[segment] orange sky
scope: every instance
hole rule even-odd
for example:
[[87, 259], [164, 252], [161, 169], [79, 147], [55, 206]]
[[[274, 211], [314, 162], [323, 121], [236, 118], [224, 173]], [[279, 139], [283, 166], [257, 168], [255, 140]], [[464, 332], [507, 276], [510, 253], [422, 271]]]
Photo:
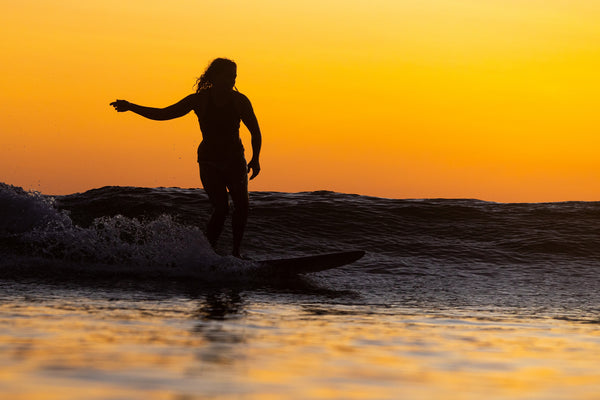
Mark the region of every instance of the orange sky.
[[[166, 106], [192, 92], [195, 80], [214, 57], [230, 57], [238, 63], [238, 89], [251, 98], [263, 132], [262, 171], [249, 190], [301, 191], [321, 189], [397, 198], [455, 197], [500, 201], [600, 200], [599, 114], [597, 108], [600, 85], [600, 3], [596, 1], [538, 0], [310, 0], [287, 2], [279, 0], [225, 0], [217, 2], [145, 0], [117, 1], [22, 0], [4, 5], [0, 21], [2, 33], [0, 148], [0, 181], [50, 194], [72, 193], [106, 185], [200, 187], [195, 154], [201, 136], [194, 114], [172, 121], [154, 122], [130, 113], [118, 114], [107, 104], [119, 97], [147, 106]], [[248, 132], [242, 129], [243, 140], [250, 151]]]

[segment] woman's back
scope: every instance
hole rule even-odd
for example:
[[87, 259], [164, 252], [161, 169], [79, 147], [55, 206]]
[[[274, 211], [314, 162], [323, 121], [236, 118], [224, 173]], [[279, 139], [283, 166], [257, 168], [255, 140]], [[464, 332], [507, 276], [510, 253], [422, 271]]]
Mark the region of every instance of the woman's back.
[[234, 99], [236, 92], [232, 92], [223, 98], [219, 99], [209, 90], [198, 93], [201, 98], [199, 110], [196, 110], [202, 134], [203, 139], [198, 150], [198, 162], [228, 163], [233, 159], [244, 158], [244, 149], [240, 137], [239, 132], [241, 117], [240, 113]]

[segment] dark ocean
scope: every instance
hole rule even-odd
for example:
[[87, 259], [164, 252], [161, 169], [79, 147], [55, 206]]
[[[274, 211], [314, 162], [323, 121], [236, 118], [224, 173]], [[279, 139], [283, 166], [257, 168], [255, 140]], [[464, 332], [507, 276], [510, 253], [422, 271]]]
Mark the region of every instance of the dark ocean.
[[[251, 192], [251, 210], [243, 248], [245, 256], [254, 260], [289, 257], [355, 249], [367, 251], [366, 256], [354, 264], [329, 273], [336, 279], [332, 286], [356, 291], [362, 302], [380, 304], [425, 304], [442, 307], [502, 308], [510, 312], [600, 321], [600, 202], [577, 202], [526, 204], [505, 204], [463, 199], [397, 200], [320, 191], [299, 193]], [[68, 278], [75, 272], [79, 274], [105, 271], [142, 278], [156, 276], [190, 277], [209, 284], [214, 280], [223, 285], [229, 278], [238, 284], [247, 263], [215, 254], [209, 247], [201, 232], [210, 213], [210, 205], [202, 189], [105, 187], [71, 195], [50, 197], [2, 184], [0, 188], [0, 235], [2, 246], [1, 268], [11, 274], [34, 272]], [[216, 252], [225, 255], [230, 252], [231, 235], [228, 225]]]
[[[321, 191], [296, 193], [250, 192], [251, 209], [242, 253], [253, 261], [349, 250], [365, 250], [367, 255], [353, 264], [320, 273], [284, 278], [255, 275], [252, 262], [229, 257], [231, 234], [228, 225], [215, 253], [201, 234], [211, 209], [203, 189], [106, 187], [64, 196], [49, 196], [0, 183], [0, 302], [3, 306], [2, 328], [41, 318], [56, 309], [96, 316], [109, 325], [106, 329], [122, 341], [120, 318], [106, 322], [106, 313], [122, 312], [137, 323], [146, 324], [144, 313], [157, 313], [163, 328], [181, 320], [192, 320], [203, 329], [221, 327], [203, 339], [223, 346], [221, 357], [232, 357], [220, 372], [237, 365], [238, 356], [256, 361], [272, 377], [277, 369], [245, 347], [233, 357], [231, 340], [264, 345], [255, 331], [262, 323], [281, 333], [269, 343], [306, 351], [290, 330], [297, 329], [314, 339], [326, 334], [344, 339], [343, 332], [354, 332], [375, 342], [353, 342], [352, 351], [375, 351], [396, 357], [387, 373], [364, 379], [364, 387], [375, 386], [378, 390], [360, 398], [395, 398], [394, 392], [429, 399], [453, 389], [439, 376], [419, 387], [418, 380], [403, 381], [403, 356], [431, 374], [459, 370], [457, 385], [481, 379], [480, 386], [452, 398], [488, 397], [509, 398], [588, 398], [598, 387], [597, 372], [585, 367], [600, 359], [600, 202], [580, 202], [504, 204], [467, 199], [390, 199]], [[489, 353], [447, 355], [467, 344], [451, 336], [438, 340], [443, 352], [422, 356], [429, 346], [406, 350], [398, 344], [408, 336], [398, 334], [415, 326], [428, 327], [421, 340], [442, 326], [477, 340], [495, 329], [499, 332], [490, 342], [528, 336], [528, 347], [551, 331], [568, 342], [564, 348], [551, 341], [529, 358], [555, 366], [557, 377], [547, 393], [540, 388], [539, 374], [531, 374], [530, 389], [515, 393], [480, 374], [506, 372], [513, 379], [523, 379], [519, 368], [534, 368], [514, 364], [519, 358], [511, 344], [493, 348], [507, 357], [488, 365], [472, 367]], [[341, 352], [335, 356], [347, 368], [315, 384], [317, 378], [301, 383], [317, 391], [338, 383], [340, 389], [330, 396], [295, 395], [248, 378], [248, 370], [230, 378], [244, 389], [231, 392], [226, 383], [202, 391], [181, 374], [159, 387], [170, 394], [158, 398], [257, 398], [270, 394], [277, 398], [344, 398], [354, 391], [350, 382], [362, 382], [352, 355]], [[149, 392], [102, 375], [115, 389], [113, 399], [132, 389], [132, 398], [148, 398]], [[13, 355], [14, 338], [27, 337], [26, 329], [0, 341], [0, 349]], [[17, 397], [30, 394], [0, 380], [0, 387]], [[21, 375], [22, 379], [38, 378], [47, 371], [40, 367]], [[306, 319], [330, 326], [325, 332], [304, 324]], [[377, 374], [384, 361], [363, 361]], [[565, 363], [563, 356], [581, 354], [589, 356]], [[591, 380], [584, 385], [570, 382], [572, 377]], [[195, 363], [222, 366], [199, 357]], [[355, 376], [340, 384], [339, 373]], [[456, 367], [439, 367], [452, 359]], [[141, 382], [152, 378], [139, 371]], [[334, 346], [320, 343], [330, 353]], [[109, 377], [117, 367], [107, 366]], [[5, 362], [11, 369], [21, 364]], [[546, 359], [555, 350], [557, 359]], [[44, 310], [28, 311], [43, 304]], [[290, 371], [301, 367], [285, 364]], [[61, 379], [80, 379], [68, 374]], [[90, 381], [98, 383], [93, 372]], [[582, 335], [577, 341], [571, 333]]]

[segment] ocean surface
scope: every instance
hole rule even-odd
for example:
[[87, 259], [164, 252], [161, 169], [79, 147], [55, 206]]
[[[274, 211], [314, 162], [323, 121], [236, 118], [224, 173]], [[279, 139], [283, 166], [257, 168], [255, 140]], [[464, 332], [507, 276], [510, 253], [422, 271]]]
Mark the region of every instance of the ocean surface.
[[[243, 248], [247, 261], [231, 257], [231, 233], [228, 225], [215, 253], [201, 233], [211, 209], [206, 195], [202, 189], [106, 187], [64, 196], [50, 196], [0, 183], [0, 398], [15, 399], [542, 399], [600, 399], [600, 202], [505, 204], [466, 199], [388, 199], [323, 191], [298, 193], [252, 192], [250, 215]], [[256, 273], [257, 260], [317, 254], [344, 250], [366, 250], [366, 256], [351, 265], [318, 273], [288, 277], [271, 277]]]

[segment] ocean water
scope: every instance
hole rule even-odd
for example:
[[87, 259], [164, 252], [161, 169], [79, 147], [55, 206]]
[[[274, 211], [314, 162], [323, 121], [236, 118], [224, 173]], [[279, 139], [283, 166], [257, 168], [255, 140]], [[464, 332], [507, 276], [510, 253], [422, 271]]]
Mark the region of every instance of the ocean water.
[[[300, 193], [252, 192], [249, 221], [243, 250], [249, 261], [229, 257], [231, 234], [227, 228], [215, 253], [201, 234], [211, 208], [202, 189], [106, 187], [66, 196], [49, 196], [0, 183], [0, 397], [10, 399], [584, 399], [600, 399], [600, 202], [575, 202], [532, 204], [503, 204], [464, 199], [395, 200], [321, 191]], [[366, 250], [366, 256], [351, 265], [319, 273], [290, 277], [269, 277], [255, 273], [256, 260], [306, 255], [353, 249]]]

